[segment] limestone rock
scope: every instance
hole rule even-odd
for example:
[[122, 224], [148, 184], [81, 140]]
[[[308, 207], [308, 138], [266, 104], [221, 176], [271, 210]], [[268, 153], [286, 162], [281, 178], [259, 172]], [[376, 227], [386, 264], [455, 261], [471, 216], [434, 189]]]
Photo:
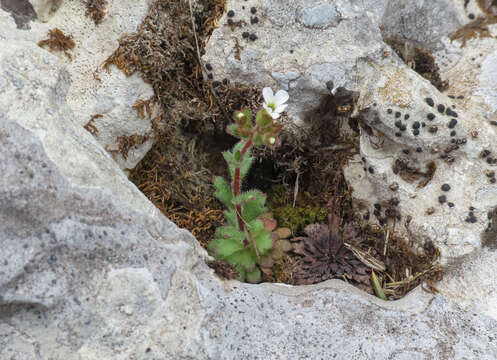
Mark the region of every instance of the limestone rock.
[[[86, 15], [85, 1], [37, 0], [25, 1], [26, 6], [34, 10], [37, 21], [30, 21], [30, 30], [15, 30], [15, 26], [7, 21], [1, 23], [0, 32], [8, 39], [22, 38], [37, 43], [41, 40], [48, 38], [48, 31], [57, 28], [72, 38], [75, 43], [74, 49], [70, 51], [71, 60], [62, 52], [53, 53], [65, 64], [72, 82], [67, 95], [67, 102], [73, 111], [80, 126], [85, 126], [92, 120], [90, 124], [96, 128], [90, 127], [95, 137], [123, 169], [132, 169], [145, 155], [152, 146], [153, 140], [150, 117], [141, 118], [132, 106], [139, 100], [147, 100], [153, 96], [153, 91], [150, 85], [145, 83], [136, 73], [129, 77], [111, 64], [109, 73], [103, 69], [104, 61], [117, 49], [119, 39], [124, 35], [136, 32], [147, 12], [151, 0], [139, 2], [133, 1], [108, 1], [105, 10], [106, 15], [101, 23], [96, 25], [92, 19]], [[146, 141], [130, 149], [124, 156], [119, 149], [120, 140], [133, 135], [146, 136]]]

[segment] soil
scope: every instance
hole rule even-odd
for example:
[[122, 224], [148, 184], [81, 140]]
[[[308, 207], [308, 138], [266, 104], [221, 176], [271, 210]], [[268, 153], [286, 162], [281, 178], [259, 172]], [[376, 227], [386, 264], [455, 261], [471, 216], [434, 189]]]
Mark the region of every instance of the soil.
[[[232, 113], [243, 108], [258, 110], [262, 102], [260, 88], [233, 83], [228, 79], [216, 83], [203, 78], [199, 53], [226, 10], [225, 0], [200, 0], [192, 12], [197, 32], [193, 32], [188, 1], [155, 0], [138, 32], [123, 37], [117, 50], [107, 61], [105, 66], [116, 66], [129, 75], [137, 72], [152, 85], [155, 95], [146, 105], [152, 108], [155, 145], [131, 173], [130, 178], [138, 187], [166, 216], [180, 227], [190, 230], [204, 248], [213, 238], [215, 229], [224, 223], [223, 208], [215, 198], [212, 177], [216, 175], [227, 176], [227, 171], [220, 152], [232, 147], [237, 140], [225, 133], [226, 125], [230, 123]], [[278, 224], [292, 227], [294, 238], [305, 236], [304, 227], [314, 222], [328, 222], [328, 201], [334, 200], [333, 214], [340, 233], [347, 227], [353, 230], [355, 247], [358, 251], [376, 257], [386, 265], [386, 270], [378, 275], [385, 284], [385, 293], [392, 299], [397, 299], [422, 282], [439, 279], [442, 273], [438, 264], [438, 250], [428, 246], [423, 256], [414, 255], [406, 241], [395, 236], [395, 217], [387, 221], [383, 227], [372, 225], [357, 215], [352, 205], [352, 191], [342, 178], [337, 184], [335, 180], [348, 160], [359, 151], [358, 120], [351, 116], [358, 94], [339, 88], [336, 94], [323, 98], [320, 106], [308, 112], [305, 126], [298, 128], [282, 115], [281, 146], [273, 150], [255, 149], [256, 161], [245, 184], [267, 192], [269, 205]], [[295, 284], [296, 265], [302, 256], [291, 250], [275, 264], [271, 275], [265, 275], [264, 281], [281, 282]], [[236, 271], [229, 265], [219, 261], [209, 263], [217, 273], [226, 278], [236, 277]], [[291, 215], [293, 210], [300, 215], [296, 224]], [[349, 282], [347, 274], [333, 276]], [[318, 282], [324, 280], [316, 278], [307, 283]], [[344, 132], [347, 124], [352, 130]], [[369, 293], [373, 289], [369, 283]]]

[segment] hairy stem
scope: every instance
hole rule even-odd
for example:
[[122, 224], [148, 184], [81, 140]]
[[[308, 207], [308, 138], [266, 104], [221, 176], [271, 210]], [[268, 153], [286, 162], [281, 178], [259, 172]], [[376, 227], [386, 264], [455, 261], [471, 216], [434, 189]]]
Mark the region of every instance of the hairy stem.
[[[240, 194], [241, 183], [240, 185], [241, 170], [239, 166], [235, 168], [233, 183], [233, 194], [235, 197]], [[253, 139], [256, 131], [257, 131], [257, 126], [250, 135], [249, 139], [247, 139], [241, 151], [241, 155], [240, 162], [243, 163], [244, 157], [247, 152], [252, 147], [253, 143]], [[242, 218], [242, 210], [241, 205], [236, 205], [235, 208], [236, 210], [238, 226], [240, 231], [243, 232], [245, 228], [244, 222]], [[256, 246], [255, 242], [253, 242], [257, 258], [259, 258], [258, 254], [258, 250]], [[250, 235], [251, 237], [250, 231], [248, 229]]]

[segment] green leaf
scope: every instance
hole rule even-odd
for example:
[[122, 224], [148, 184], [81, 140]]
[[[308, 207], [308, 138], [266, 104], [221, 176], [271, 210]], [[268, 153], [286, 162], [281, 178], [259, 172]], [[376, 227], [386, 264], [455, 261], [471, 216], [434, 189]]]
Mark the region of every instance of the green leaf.
[[263, 222], [257, 219], [252, 221], [248, 225], [250, 232], [251, 232], [258, 249], [260, 255], [263, 255], [267, 251], [272, 248], [273, 244], [273, 240], [272, 240], [270, 232], [266, 229]]
[[233, 206], [231, 202], [233, 196], [231, 188], [224, 178], [220, 177], [216, 177], [214, 183], [214, 185], [216, 189], [215, 195], [223, 204], [229, 208], [232, 208]]
[[242, 205], [245, 203], [252, 201], [256, 202], [259, 204], [264, 204], [266, 199], [266, 196], [261, 191], [257, 190], [251, 190], [242, 193], [238, 195], [232, 199], [232, 204], [235, 205]]
[[216, 228], [215, 237], [218, 238], [223, 239], [230, 238], [235, 240], [241, 243], [245, 237], [245, 235], [241, 232], [240, 232], [236, 226], [227, 225]]
[[236, 212], [234, 209], [229, 209], [231, 210], [226, 210], [223, 212], [225, 217], [231, 225], [236, 226], [238, 226], [238, 222]]
[[242, 216], [245, 221], [249, 222], [268, 212], [268, 208], [264, 207], [264, 202], [252, 201], [247, 203], [242, 207]]
[[271, 124], [272, 123], [272, 119], [271, 117], [265, 109], [263, 109], [259, 111], [256, 116], [256, 122], [259, 126], [264, 127], [265, 127]]
[[246, 175], [250, 169], [255, 159], [255, 158], [251, 156], [248, 150], [244, 157], [243, 161], [241, 165], [240, 172], [240, 180], [242, 180]]
[[255, 283], [259, 283], [261, 280], [261, 272], [259, 268], [257, 266], [253, 271], [249, 272], [246, 274], [246, 278], [247, 282], [257, 284]]
[[217, 238], [209, 243], [208, 248], [211, 253], [217, 258], [222, 259], [226, 259], [235, 253], [241, 251], [245, 251], [245, 250], [242, 244], [234, 239], [230, 238]]
[[228, 262], [236, 267], [238, 265], [242, 266], [246, 271], [252, 271], [255, 266], [256, 262], [256, 259], [253, 253], [247, 249], [243, 249], [245, 250], [238, 251], [232, 254], [228, 257], [226, 259]]
[[239, 266], [235, 266], [236, 270], [238, 271], [239, 275], [236, 279], [237, 280], [241, 282], [244, 282], [246, 278], [246, 272], [244, 268], [242, 266], [238, 265]]

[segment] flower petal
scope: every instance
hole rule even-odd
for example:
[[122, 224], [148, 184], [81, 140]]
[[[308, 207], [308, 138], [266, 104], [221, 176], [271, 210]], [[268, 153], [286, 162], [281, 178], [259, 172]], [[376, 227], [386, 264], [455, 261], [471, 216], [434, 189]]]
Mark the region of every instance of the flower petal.
[[280, 117], [280, 113], [276, 112], [273, 112], [271, 113], [270, 114], [273, 119], [278, 119]]
[[273, 109], [269, 107], [266, 103], [263, 103], [263, 107], [270, 115], [273, 111]]
[[275, 110], [275, 112], [281, 113], [285, 111], [285, 110], [288, 105], [289, 104], [283, 104], [278, 106], [277, 106]]
[[272, 102], [274, 98], [274, 94], [272, 88], [268, 87], [264, 87], [262, 93], [263, 91], [263, 97], [265, 102], [267, 103]]
[[277, 106], [282, 104], [286, 102], [289, 98], [289, 94], [284, 90], [279, 90], [274, 97], [274, 102], [275, 102]]

